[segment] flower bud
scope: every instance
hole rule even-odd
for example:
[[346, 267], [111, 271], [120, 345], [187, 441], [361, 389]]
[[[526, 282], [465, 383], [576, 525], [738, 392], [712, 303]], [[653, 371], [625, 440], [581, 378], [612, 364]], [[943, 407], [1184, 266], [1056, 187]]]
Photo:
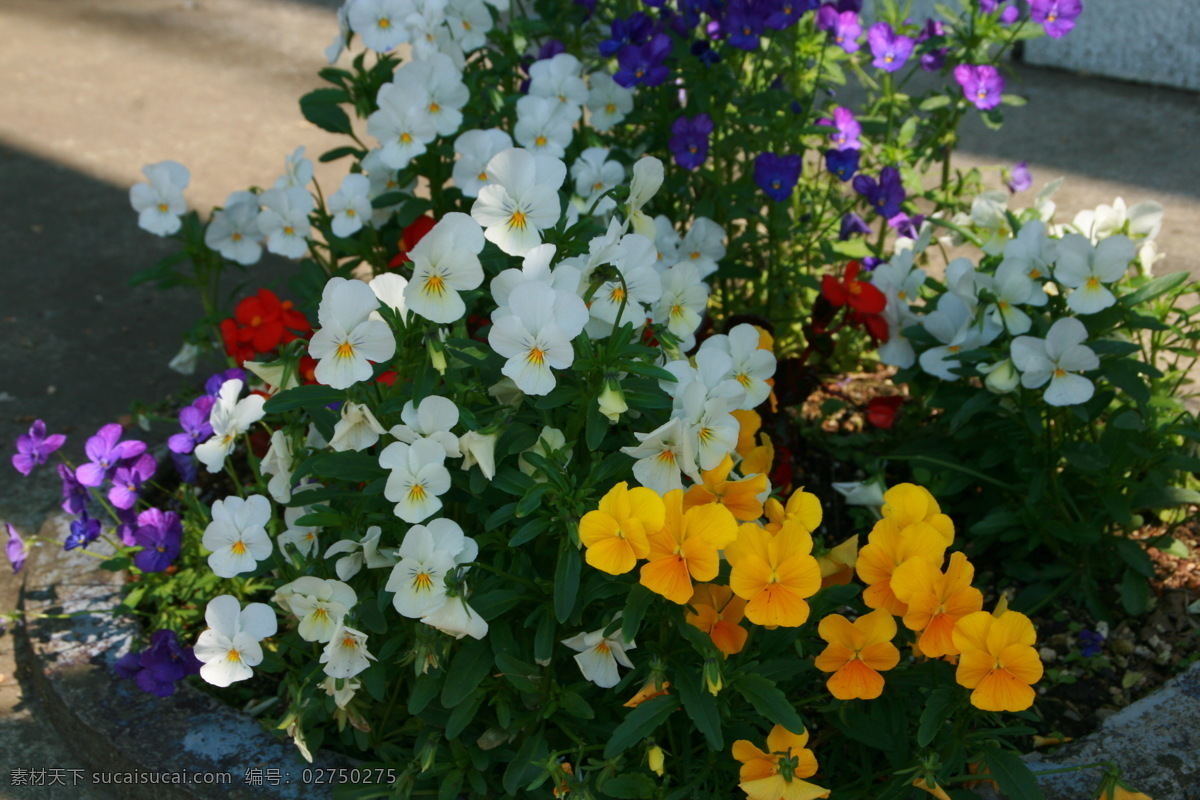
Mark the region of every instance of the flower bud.
[[665, 753], [658, 745], [652, 745], [647, 751], [647, 758], [648, 768], [662, 778], [664, 772]]
[[1020, 375], [1009, 358], [988, 367], [980, 366], [980, 371], [986, 371], [985, 385], [988, 390], [996, 394], [1006, 394], [1014, 391], [1020, 382]]
[[427, 342], [427, 348], [432, 365], [439, 375], [444, 375], [447, 368], [444, 346], [440, 339], [430, 338]]
[[705, 662], [703, 673], [703, 679], [708, 690], [712, 695], [716, 696], [724, 687], [723, 677], [720, 663], [714, 659], [710, 659]]
[[496, 443], [499, 437], [498, 432], [488, 433], [483, 433], [476, 431], [469, 431], [460, 437], [459, 442], [463, 456], [462, 469], [467, 470], [474, 465], [478, 465], [487, 480], [493, 480], [495, 473], [495, 458], [494, 454]]
[[628, 407], [619, 382], [615, 377], [608, 377], [605, 382], [605, 386], [598, 400], [601, 413], [613, 423], [617, 422], [621, 414], [627, 411]]

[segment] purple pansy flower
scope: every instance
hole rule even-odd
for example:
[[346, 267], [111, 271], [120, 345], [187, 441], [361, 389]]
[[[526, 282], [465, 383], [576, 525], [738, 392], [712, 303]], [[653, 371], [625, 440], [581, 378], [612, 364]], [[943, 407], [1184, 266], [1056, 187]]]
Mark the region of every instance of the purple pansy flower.
[[627, 45], [622, 48], [618, 56], [619, 69], [613, 76], [614, 81], [627, 89], [640, 84], [652, 87], [662, 84], [670, 74], [670, 70], [664, 63], [671, 50], [671, 38], [665, 34], [657, 34], [648, 42], [641, 45]]
[[846, 107], [836, 106], [832, 118], [819, 118], [816, 124], [837, 128], [829, 137], [836, 150], [861, 149], [861, 143], [858, 138], [861, 134], [861, 126], [857, 121], [852, 111]]
[[117, 464], [123, 460], [134, 458], [145, 452], [146, 446], [143, 442], [132, 440], [122, 442], [123, 429], [121, 425], [114, 423], [104, 426], [85, 444], [85, 452], [90, 461], [76, 469], [75, 479], [84, 486], [93, 487], [100, 486]]
[[1015, 194], [1025, 191], [1032, 187], [1033, 182], [1031, 173], [1027, 166], [1027, 162], [1022, 161], [1017, 164], [1010, 170], [1003, 170], [1002, 174], [1010, 191]]
[[887, 22], [879, 22], [870, 27], [867, 34], [867, 40], [874, 57], [873, 66], [888, 72], [895, 72], [902, 68], [904, 64], [912, 54], [915, 43], [912, 38], [896, 33]]
[[700, 60], [704, 65], [709, 66], [720, 62], [721, 58], [719, 54], [711, 45], [709, 41], [705, 40], [695, 40], [690, 47], [691, 54]]
[[184, 454], [189, 454], [193, 452], [197, 444], [208, 440], [214, 434], [209, 421], [211, 410], [215, 403], [215, 398], [206, 395], [196, 399], [192, 404], [180, 410], [179, 417], [179, 424], [184, 429], [182, 433], [173, 434], [168, 440], [168, 447], [173, 453]]
[[8, 540], [6, 546], [6, 556], [12, 565], [14, 574], [20, 571], [24, 564], [28, 553], [29, 548], [12, 524], [5, 522], [8, 535]]
[[541, 47], [538, 54], [538, 60], [552, 59], [556, 55], [566, 52], [566, 47], [564, 43], [557, 39], [548, 39]]
[[140, 658], [140, 654], [132, 651], [130, 651], [118, 659], [113, 666], [114, 670], [120, 678], [127, 680], [133, 680], [138, 672], [141, 670]]
[[179, 516], [173, 512], [152, 508], [139, 513], [137, 520], [138, 528], [132, 533], [135, 544], [145, 548], [133, 556], [134, 565], [144, 572], [160, 572], [166, 569], [179, 554], [182, 536], [182, 524]]
[[871, 229], [862, 217], [852, 212], [846, 214], [842, 219], [840, 224], [839, 235], [840, 240], [848, 240], [851, 236], [859, 234], [871, 234]]
[[817, 29], [828, 30], [835, 43], [848, 53], [856, 52], [861, 48], [857, 38], [862, 35], [862, 29], [857, 12], [851, 11], [839, 12], [834, 6], [824, 5], [818, 10], [817, 19]]
[[133, 534], [137, 527], [137, 512], [131, 509], [113, 509], [117, 520], [116, 531], [123, 544], [131, 547], [136, 545]]
[[889, 219], [900, 213], [902, 203], [906, 197], [899, 170], [890, 166], [882, 169], [878, 181], [870, 176], [860, 174], [855, 177], [852, 184], [855, 191], [866, 199], [869, 204], [882, 216]]
[[1000, 22], [1005, 25], [1011, 25], [1019, 19], [1020, 15], [1020, 9], [1014, 5], [1011, 5], [1004, 8], [999, 18]]
[[924, 216], [919, 214], [911, 216], [903, 212], [901, 212], [887, 220], [888, 226], [896, 230], [899, 235], [914, 239], [919, 238], [920, 232], [920, 227], [924, 220]]
[[137, 503], [139, 487], [153, 476], [156, 469], [156, 459], [151, 455], [145, 452], [135, 460], [122, 464], [115, 469], [112, 479], [112, 486], [108, 494], [108, 498], [112, 505], [119, 509], [130, 509]]
[[1075, 21], [1082, 13], [1082, 0], [1031, 0], [1030, 5], [1031, 21], [1042, 25], [1046, 34], [1052, 38], [1062, 38], [1075, 27]]
[[246, 375], [245, 371], [239, 368], [231, 368], [221, 372], [215, 373], [206, 380], [205, 385], [205, 394], [214, 398], [218, 396], [220, 389], [224, 382], [235, 379], [243, 381], [245, 384]]
[[730, 46], [747, 51], [754, 51], [758, 49], [760, 42], [759, 37], [763, 28], [762, 9], [747, 0], [732, 0], [727, 7], [725, 16], [722, 22], [722, 28], [728, 35], [727, 40]]
[[766, 6], [770, 9], [764, 20], [764, 25], [773, 30], [785, 30], [795, 24], [804, 13], [816, 9], [819, 4], [819, 0], [768, 0]]
[[1088, 658], [1093, 657], [1100, 654], [1106, 638], [1099, 632], [1083, 629], [1078, 633], [1078, 639], [1081, 645], [1081, 656]]
[[825, 152], [825, 162], [827, 170], [844, 182], [850, 180], [858, 170], [861, 153], [858, 149], [848, 149], [842, 150], [832, 149]]
[[963, 64], [954, 68], [953, 75], [962, 88], [965, 97], [980, 110], [986, 111], [996, 107], [1000, 104], [1004, 87], [1004, 80], [996, 68], [989, 65], [975, 65]]
[[713, 130], [713, 122], [708, 114], [702, 113], [690, 118], [681, 115], [671, 125], [672, 136], [669, 142], [669, 146], [677, 164], [685, 169], [694, 170], [700, 167], [707, 158], [709, 150], [709, 136]]
[[174, 630], [165, 629], [154, 632], [148, 647], [139, 653], [129, 653], [119, 659], [113, 666], [120, 678], [134, 680], [142, 690], [160, 697], [168, 697], [174, 694], [176, 683], [190, 675], [198, 674], [202, 665], [195, 657], [193, 648], [183, 646]]
[[599, 43], [598, 47], [602, 56], [609, 57], [615, 55], [626, 45], [631, 44], [638, 45], [647, 42], [655, 32], [653, 21], [644, 12], [637, 12], [625, 19], [620, 18], [613, 20], [610, 31], [610, 38]]
[[78, 515], [84, 512], [91, 498], [89, 491], [76, 479], [74, 471], [65, 464], [58, 464], [57, 468], [62, 484], [61, 490], [63, 499], [61, 506], [67, 513]]
[[11, 461], [15, 469], [25, 476], [29, 476], [36, 466], [45, 463], [49, 455], [63, 446], [66, 439], [65, 435], [61, 434], [46, 435], [46, 427], [44, 421], [39, 419], [34, 422], [28, 432], [19, 436], [16, 441], [17, 453], [12, 456]]
[[195, 458], [188, 454], [183, 454], [170, 452], [169, 455], [180, 477], [180, 480], [187, 484], [196, 485], [198, 478], [198, 469]]
[[63, 542], [64, 550], [70, 550], [86, 546], [100, 537], [101, 529], [101, 524], [100, 520], [89, 517], [86, 511], [78, 518], [70, 523], [70, 532]]
[[769, 152], [765, 152], [756, 156], [754, 177], [758, 186], [773, 200], [781, 202], [787, 200], [791, 195], [799, 179], [802, 163], [801, 155], [782, 155]]
[[919, 58], [922, 69], [930, 72], [940, 70], [945, 62], [947, 49], [941, 46], [944, 40], [945, 30], [943, 23], [935, 18], [929, 18], [916, 40], [917, 44], [927, 44]]

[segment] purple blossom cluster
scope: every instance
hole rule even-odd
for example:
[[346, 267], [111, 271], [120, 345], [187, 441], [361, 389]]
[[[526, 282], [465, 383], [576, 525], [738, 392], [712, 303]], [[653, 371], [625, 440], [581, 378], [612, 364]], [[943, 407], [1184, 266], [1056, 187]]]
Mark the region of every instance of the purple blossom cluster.
[[819, 118], [816, 124], [836, 128], [829, 138], [833, 146], [825, 151], [825, 161], [827, 170], [843, 181], [849, 181], [859, 169], [862, 144], [859, 139], [861, 127], [850, 109], [839, 106], [834, 109], [832, 118]]
[[141, 651], [128, 653], [115, 662], [114, 669], [120, 678], [134, 681], [143, 691], [161, 697], [171, 697], [176, 690], [176, 684], [188, 676], [199, 674], [202, 664], [195, 656], [192, 648], [183, 646], [174, 630], [165, 629], [154, 632], [147, 648]]

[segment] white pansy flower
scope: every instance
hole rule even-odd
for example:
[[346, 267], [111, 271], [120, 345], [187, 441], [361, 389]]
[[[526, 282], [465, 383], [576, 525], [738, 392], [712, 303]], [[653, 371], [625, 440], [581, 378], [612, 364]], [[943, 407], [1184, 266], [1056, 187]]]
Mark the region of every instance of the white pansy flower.
[[[575, 182], [576, 192], [584, 201], [589, 210], [596, 199], [624, 181], [625, 176], [624, 168], [619, 162], [608, 160], [609, 148], [601, 147], [592, 147], [584, 150], [571, 168], [570, 173]], [[611, 197], [606, 197], [595, 206], [594, 214], [604, 214], [616, 207], [616, 201]]]
[[274, 603], [294, 616], [300, 621], [298, 632], [305, 641], [325, 643], [329, 641], [338, 625], [357, 603], [357, 595], [349, 585], [340, 581], [322, 579], [312, 576], [303, 576], [278, 588], [273, 599]]
[[458, 157], [452, 172], [452, 182], [468, 197], [477, 197], [480, 189], [490, 181], [486, 168], [488, 163], [499, 153], [514, 146], [509, 134], [499, 129], [475, 130], [465, 131], [455, 139], [454, 147]]
[[331, 196], [328, 203], [328, 209], [333, 215], [331, 227], [333, 234], [340, 237], [348, 237], [361, 229], [365, 223], [371, 220], [373, 212], [370, 195], [370, 181], [365, 174], [348, 174], [343, 180], [338, 191]]
[[367, 649], [367, 635], [355, 629], [339, 624], [332, 634], [318, 662], [325, 665], [325, 674], [333, 678], [347, 679], [359, 674], [369, 666], [369, 662], [376, 659]]
[[446, 601], [433, 611], [420, 618], [420, 621], [458, 639], [468, 636], [480, 640], [488, 633], [488, 625], [476, 611], [468, 605], [464, 597], [456, 595], [446, 597]]
[[494, 25], [492, 17], [485, 4], [479, 0], [450, 0], [445, 9], [446, 24], [450, 33], [464, 52], [468, 53], [483, 47], [487, 42], [487, 34]]
[[920, 290], [926, 279], [926, 271], [914, 267], [914, 249], [908, 249], [895, 254], [889, 262], [878, 266], [871, 272], [870, 282], [891, 299], [892, 294], [900, 301], [910, 305], [919, 299]]
[[879, 519], [884, 502], [884, 486], [882, 480], [874, 478], [868, 481], [836, 482], [831, 483], [833, 489], [843, 496], [844, 501], [847, 505], [864, 507], [869, 508]]
[[607, 131], [624, 120], [633, 107], [633, 91], [617, 84], [609, 74], [600, 72], [589, 75], [589, 90], [586, 105], [590, 113], [589, 119], [591, 127], [598, 131]]
[[452, 428], [459, 424], [460, 413], [456, 404], [450, 399], [435, 395], [423, 398], [418, 406], [411, 400], [407, 401], [401, 411], [402, 424], [393, 426], [390, 431], [391, 435], [401, 442], [409, 444], [415, 443], [419, 439], [429, 439], [441, 445], [447, 458], [457, 458], [461, 456], [458, 437], [451, 433]]
[[347, 401], [342, 406], [339, 420], [335, 426], [333, 436], [329, 443], [330, 448], [337, 452], [352, 451], [361, 451], [374, 445], [385, 431], [371, 411], [366, 405]]
[[482, 433], [478, 431], [468, 431], [459, 438], [459, 445], [463, 460], [461, 469], [468, 470], [473, 466], [478, 466], [481, 472], [488, 481], [492, 480], [495, 474], [495, 446], [499, 437], [498, 433]]
[[366, 132], [381, 142], [380, 158], [385, 165], [397, 171], [406, 167], [412, 159], [424, 153], [427, 145], [437, 137], [436, 122], [428, 112], [429, 96], [423, 88], [389, 83], [380, 88], [377, 98], [378, 109], [368, 117]]
[[268, 482], [268, 491], [277, 503], [284, 504], [290, 501], [292, 493], [292, 468], [294, 457], [290, 440], [282, 429], [277, 429], [272, 433], [269, 449], [259, 464], [261, 474], [272, 476]]
[[998, 267], [990, 289], [995, 296], [995, 301], [987, 305], [985, 311], [995, 323], [1004, 327], [1009, 334], [1017, 335], [1026, 333], [1031, 327], [1031, 317], [1017, 306], [1028, 304], [1040, 287], [1031, 280], [1020, 265], [1013, 262], [1009, 262]]
[[332, 43], [326, 48], [325, 53], [327, 61], [330, 65], [334, 64], [340, 57], [345, 48], [352, 33], [349, 16], [350, 7], [355, 4], [355, 0], [345, 0], [337, 12], [338, 31]]
[[700, 469], [706, 471], [716, 468], [728, 454], [736, 449], [740, 428], [738, 421], [729, 411], [727, 402], [718, 399], [708, 400], [702, 381], [693, 381], [682, 390], [676, 399], [677, 407], [673, 414], [682, 419], [687, 429], [690, 449], [696, 456]]
[[478, 555], [478, 545], [473, 539], [465, 536], [459, 525], [452, 520], [441, 518], [430, 521], [429, 525], [414, 525], [406, 534], [401, 546], [396, 552], [400, 559], [393, 568], [386, 585], [386, 590], [394, 593], [393, 605], [401, 615], [410, 618], [420, 618], [434, 611], [446, 601], [445, 576], [462, 565], [475, 561]]
[[298, 146], [294, 152], [285, 158], [285, 170], [283, 175], [275, 181], [274, 188], [283, 189], [294, 187], [304, 188], [312, 180], [314, 172], [313, 162], [305, 157], [306, 146]]
[[696, 457], [691, 448], [691, 438], [682, 420], [676, 417], [672, 418], [651, 433], [634, 433], [640, 444], [635, 447], [621, 447], [621, 452], [637, 459], [633, 467], [633, 474], [640, 484], [663, 496], [674, 489], [683, 489], [681, 475], [686, 474], [696, 483], [702, 481], [696, 469]]
[[544, 482], [549, 479], [542, 473], [540, 468], [535, 466], [524, 457], [528, 453], [535, 453], [551, 460], [556, 452], [565, 453], [565, 458], [560, 465], [564, 467], [570, 463], [573, 455], [571, 449], [566, 446], [565, 434], [559, 429], [545, 425], [539, 434], [538, 440], [533, 445], [518, 456], [518, 469], [523, 473], [532, 477], [539, 482]]
[[[621, 280], [610, 280], [601, 285], [595, 293], [588, 309], [590, 317], [586, 327], [589, 336], [598, 339], [610, 335], [617, 325], [632, 322], [635, 330], [641, 327], [651, 314], [650, 309], [662, 296], [662, 281], [654, 266], [657, 259], [657, 250], [652, 239], [636, 233], [622, 236], [612, 248], [605, 248], [597, 266], [610, 263], [619, 272]], [[590, 280], [590, 273], [583, 277]]]
[[[511, 268], [504, 270], [491, 281], [489, 287], [493, 298], [497, 305], [497, 312], [492, 317], [498, 319], [507, 313], [509, 297], [514, 289], [521, 285], [531, 282], [538, 282], [555, 287], [555, 277], [550, 265], [556, 253], [556, 246], [552, 244], [542, 244], [530, 250], [523, 259], [521, 269]], [[572, 290], [564, 286], [556, 286], [566, 291]]]
[[442, 50], [442, 44], [454, 44], [449, 31], [444, 27], [446, 0], [419, 0], [415, 6], [415, 10], [404, 21], [410, 33], [414, 60], [424, 60], [439, 54], [452, 55]]
[[882, 316], [888, 327], [888, 340], [880, 345], [878, 351], [881, 362], [888, 365], [904, 368], [912, 366], [916, 360], [915, 348], [902, 331], [918, 323], [918, 318], [911, 310], [908, 304], [897, 296], [897, 290], [892, 286], [885, 293], [887, 300]]
[[131, 187], [129, 195], [132, 208], [139, 213], [139, 227], [158, 236], [166, 236], [176, 233], [181, 227], [181, 217], [188, 209], [183, 193], [189, 183], [190, 175], [186, 167], [174, 161], [165, 161], [143, 166], [142, 171], [149, 183], [138, 183]]
[[419, 439], [411, 444], [396, 442], [385, 448], [379, 456], [379, 465], [391, 471], [385, 486], [385, 497], [396, 504], [394, 512], [398, 518], [410, 523], [419, 523], [442, 508], [441, 496], [451, 487], [450, 475], [444, 464], [446, 454], [443, 445], [431, 439]]
[[619, 683], [620, 677], [617, 667], [618, 663], [628, 668], [634, 667], [625, 652], [637, 648], [634, 640], [624, 640], [620, 628], [608, 637], [604, 637], [604, 628], [587, 633], [582, 633], [561, 642], [577, 652], [575, 659], [585, 678], [602, 688], [610, 688]]
[[990, 233], [983, 246], [983, 251], [992, 256], [1000, 253], [1012, 234], [1012, 229], [1006, 213], [1009, 194], [1005, 191], [988, 191], [982, 193], [973, 200], [970, 215], [970, 221], [977, 229]]
[[574, 135], [572, 120], [563, 110], [562, 104], [550, 98], [527, 95], [519, 99], [516, 106], [518, 119], [513, 131], [514, 139], [532, 154], [562, 158]]
[[662, 294], [654, 309], [653, 321], [664, 326], [674, 335], [686, 343], [699, 327], [708, 304], [709, 292], [707, 285], [701, 282], [697, 267], [691, 261], [682, 261], [667, 269], [662, 275]]
[[[397, 314], [401, 321], [405, 320], [407, 313], [407, 307], [404, 294], [409, 282], [402, 276], [393, 272], [379, 274], [367, 284], [382, 304], [388, 307]], [[368, 318], [383, 321], [383, 317], [375, 310]]]
[[230, 194], [225, 202], [224, 208], [215, 210], [205, 231], [205, 245], [230, 260], [245, 266], [253, 265], [261, 259], [263, 235], [258, 225], [259, 205], [258, 196], [250, 192], [238, 191]]
[[1087, 337], [1087, 329], [1078, 319], [1068, 317], [1056, 321], [1049, 330], [1045, 339], [1021, 335], [1014, 339], [1011, 346], [1011, 361], [1021, 373], [1021, 383], [1026, 388], [1037, 388], [1050, 382], [1043, 396], [1047, 404], [1054, 406], [1074, 405], [1087, 402], [1094, 395], [1094, 386], [1091, 381], [1076, 373], [1097, 369], [1100, 363], [1095, 353], [1083, 343]]
[[461, 79], [461, 74], [449, 56], [439, 52], [432, 54], [424, 60], [408, 62], [396, 70], [391, 82], [404, 88], [405, 92], [424, 93], [426, 98], [425, 111], [433, 121], [438, 136], [453, 136], [462, 124], [462, 109], [470, 98], [469, 90]]
[[397, 562], [391, 554], [380, 549], [382, 530], [380, 526], [370, 526], [360, 541], [348, 539], [339, 540], [327, 549], [323, 557], [327, 559], [335, 555], [343, 555], [335, 563], [335, 570], [339, 578], [344, 581], [350, 580], [365, 566], [369, 568], [391, 567]]
[[339, 709], [345, 709], [361, 687], [361, 682], [357, 680], [350, 680], [327, 677], [321, 684], [321, 688], [334, 699], [335, 703]]
[[262, 495], [252, 495], [246, 498], [232, 496], [214, 502], [211, 509], [212, 521], [206, 528], [202, 538], [202, 545], [211, 552], [207, 562], [216, 575], [223, 578], [231, 578], [239, 574], [256, 570], [257, 562], [267, 559], [274, 550], [265, 528], [271, 516], [270, 502]]
[[719, 262], [726, 256], [725, 238], [726, 232], [720, 225], [705, 217], [697, 217], [679, 245], [678, 256], [679, 260], [689, 262], [695, 266], [701, 279], [705, 278], [717, 271]]
[[258, 214], [257, 221], [260, 231], [266, 238], [268, 250], [273, 253], [295, 259], [303, 257], [309, 251], [306, 239], [310, 231], [309, 215], [315, 208], [313, 197], [304, 189], [295, 186], [283, 189], [272, 189], [265, 192], [259, 197], [263, 207]]
[[409, 34], [404, 22], [415, 10], [412, 0], [354, 0], [349, 6], [348, 18], [349, 26], [363, 41], [364, 46], [379, 53], [384, 53], [409, 40]]
[[[299, 554], [307, 559], [318, 548], [320, 528], [316, 526], [298, 524], [299, 520], [312, 512], [312, 507], [289, 507], [284, 509], [283, 514], [285, 529], [276, 539], [281, 551], [286, 551], [287, 546], [294, 547]], [[317, 484], [307, 484], [301, 489], [316, 488]]]
[[398, 171], [384, 163], [382, 156], [382, 148], [377, 148], [368, 152], [361, 162], [362, 168], [367, 175], [370, 183], [370, 197], [373, 209], [371, 220], [372, 224], [377, 227], [385, 224], [402, 204], [400, 201], [391, 205], [375, 208], [374, 201], [382, 196], [399, 192], [411, 196], [416, 187], [416, 179], [405, 186], [401, 186], [397, 179]]
[[1054, 279], [1059, 283], [1074, 290], [1067, 297], [1067, 305], [1078, 314], [1092, 314], [1114, 305], [1117, 298], [1102, 284], [1115, 282], [1124, 276], [1136, 253], [1134, 243], [1125, 235], [1113, 235], [1094, 246], [1084, 236], [1077, 234], [1068, 234], [1058, 244], [1057, 253], [1058, 259], [1054, 272]]
[[588, 99], [588, 88], [582, 77], [582, 65], [576, 56], [565, 53], [560, 53], [549, 59], [540, 59], [529, 67], [530, 80], [529, 95], [554, 100], [559, 104], [559, 113], [565, 115], [571, 123], [577, 122], [582, 115], [582, 107]]
[[1003, 251], [1003, 259], [997, 270], [997, 277], [1003, 271], [1018, 270], [1032, 281], [1032, 288], [1028, 299], [1024, 302], [1028, 305], [1039, 307], [1048, 303], [1048, 297], [1039, 279], [1050, 277], [1051, 267], [1057, 257], [1057, 243], [1048, 237], [1045, 224], [1040, 220], [1033, 220], [1024, 224], [1013, 239], [1006, 244]]
[[471, 215], [485, 230], [485, 237], [507, 254], [522, 256], [541, 243], [541, 230], [555, 226], [562, 211], [558, 191], [566, 177], [566, 166], [558, 159], [544, 155], [538, 156], [519, 148], [510, 148], [496, 155], [484, 168], [492, 181], [479, 190], [478, 198], [472, 207]]
[[984, 346], [994, 340], [1002, 330], [997, 324], [985, 318], [981, 324], [975, 320], [971, 310], [959, 295], [947, 292], [939, 298], [937, 309], [924, 317], [921, 323], [925, 329], [943, 344], [927, 350], [920, 355], [919, 361], [923, 370], [943, 380], [953, 381], [961, 377], [950, 370], [961, 366], [956, 354]]
[[1079, 212], [1070, 226], [1086, 237], [1094, 244], [1116, 234], [1127, 233], [1132, 239], [1155, 238], [1160, 230], [1163, 216], [1163, 208], [1161, 204], [1152, 201], [1138, 204], [1128, 210], [1122, 197], [1117, 197], [1112, 206], [1102, 204], [1093, 210], [1086, 210]]
[[369, 318], [370, 313], [378, 308], [379, 300], [369, 286], [363, 282], [334, 277], [326, 284], [318, 311], [319, 330], [314, 333], [309, 344], [309, 355], [319, 360], [314, 374], [319, 382], [336, 389], [345, 389], [357, 382], [369, 379], [373, 372], [370, 362], [384, 362], [395, 354], [395, 339], [391, 330], [385, 323]]
[[238, 401], [238, 397], [243, 387], [243, 382], [237, 378], [223, 382], [218, 394], [218, 398], [210, 413], [209, 423], [213, 429], [213, 437], [197, 446], [194, 453], [210, 474], [219, 471], [224, 465], [225, 459], [236, 446], [238, 437], [247, 432], [250, 426], [264, 417], [265, 397], [253, 394]]
[[658, 258], [655, 267], [661, 272], [677, 263], [680, 258], [679, 250], [682, 240], [670, 219], [660, 214], [654, 218], [656, 232], [655, 237], [655, 244], [658, 251]]
[[265, 603], [251, 603], [243, 609], [233, 595], [221, 595], [210, 600], [206, 608], [205, 619], [209, 627], [199, 635], [193, 652], [202, 665], [200, 675], [206, 682], [219, 687], [226, 687], [235, 682], [248, 679], [253, 675], [252, 667], [261, 663], [263, 655], [259, 641], [276, 634], [277, 623], [274, 611]]
[[522, 392], [533, 395], [545, 395], [555, 387], [556, 381], [551, 368], [566, 369], [574, 362], [574, 352], [571, 342], [582, 330], [588, 319], [588, 310], [580, 298], [539, 282], [528, 282], [517, 287], [509, 296], [509, 315], [494, 320], [487, 341], [494, 351], [507, 359], [501, 373], [511, 378]]
[[451, 323], [461, 318], [467, 309], [458, 292], [476, 289], [482, 282], [484, 275], [478, 256], [484, 246], [484, 234], [478, 223], [466, 214], [450, 211], [407, 253], [412, 262], [412, 277], [404, 291], [407, 310], [438, 323]]
[[653, 240], [656, 234], [655, 222], [641, 209], [660, 189], [664, 179], [664, 169], [661, 160], [651, 156], [644, 156], [634, 163], [627, 213], [627, 224], [632, 225], [634, 232]]
[[729, 354], [731, 362], [730, 375], [745, 391], [746, 396], [742, 407], [747, 410], [755, 408], [766, 400], [770, 394], [772, 388], [766, 381], [776, 373], [776, 358], [770, 350], [759, 349], [760, 333], [753, 325], [744, 322], [734, 327], [727, 336], [714, 336], [705, 341]]
[[194, 374], [196, 368], [200, 350], [198, 346], [190, 342], [185, 342], [177, 353], [170, 361], [167, 366], [172, 370], [184, 375], [190, 375]]

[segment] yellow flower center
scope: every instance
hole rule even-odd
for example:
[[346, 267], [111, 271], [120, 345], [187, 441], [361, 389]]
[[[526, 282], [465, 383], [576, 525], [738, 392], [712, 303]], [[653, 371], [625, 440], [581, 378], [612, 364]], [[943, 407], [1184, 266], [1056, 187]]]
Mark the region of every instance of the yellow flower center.
[[231, 551], [237, 555], [242, 555], [246, 554], [247, 550], [245, 543], [239, 539], [231, 545]]
[[616, 105], [612, 103], [608, 103], [604, 106], [607, 113], [611, 114], [615, 113], [616, 109]]
[[399, 136], [401, 142], [405, 144], [411, 143], [413, 140], [412, 134], [405, 132]]
[[619, 303], [626, 298], [626, 290], [622, 287], [618, 286], [613, 288], [610, 294], [610, 300], [615, 303]]
[[526, 219], [526, 215], [522, 212], [516, 211], [512, 213], [509, 224], [510, 229], [519, 229], [524, 230], [527, 224]]
[[427, 495], [424, 485], [419, 483], [412, 486], [409, 491], [409, 500], [413, 502], [419, 502], [425, 499]]
[[429, 106], [429, 112], [435, 114], [440, 111], [440, 105], [435, 102], [431, 102]]
[[341, 645], [343, 649], [356, 649], [356, 641], [352, 636], [347, 636], [342, 639]]
[[526, 358], [527, 362], [542, 366], [545, 359], [546, 351], [534, 346], [529, 351]]
[[160, 203], [158, 206], [158, 210], [162, 213], [167, 213], [169, 209], [168, 205], [164, 203]]
[[674, 452], [671, 450], [663, 450], [657, 457], [658, 460], [664, 463], [672, 465], [676, 463], [676, 458]]
[[486, 182], [488, 179], [487, 172], [482, 171], [477, 175], [477, 179], [481, 181]]
[[421, 571], [414, 575], [412, 581], [412, 588], [417, 591], [430, 591], [433, 586], [433, 580], [431, 575], [427, 572]]
[[1100, 280], [1094, 276], [1087, 279], [1086, 285], [1087, 289], [1091, 290], [1095, 290], [1100, 288]]
[[425, 283], [424, 292], [427, 294], [433, 294], [442, 295], [445, 291], [445, 283], [443, 278], [438, 275], [429, 275]]
[[353, 344], [347, 340], [338, 345], [335, 355], [335, 358], [340, 359], [348, 359], [354, 357], [355, 351]]
[[390, 19], [384, 18], [380, 18], [377, 22], [377, 27], [381, 29], [386, 30], [391, 27], [391, 23]]
[[544, 147], [547, 143], [547, 137], [538, 135], [535, 139], [535, 145], [538, 147]]
[[282, 230], [286, 236], [292, 236], [295, 232], [293, 226], [287, 226]]
[[241, 656], [239, 651], [235, 649], [230, 649], [227, 653], [226, 657], [228, 661], [234, 663], [238, 663], [242, 661]]

